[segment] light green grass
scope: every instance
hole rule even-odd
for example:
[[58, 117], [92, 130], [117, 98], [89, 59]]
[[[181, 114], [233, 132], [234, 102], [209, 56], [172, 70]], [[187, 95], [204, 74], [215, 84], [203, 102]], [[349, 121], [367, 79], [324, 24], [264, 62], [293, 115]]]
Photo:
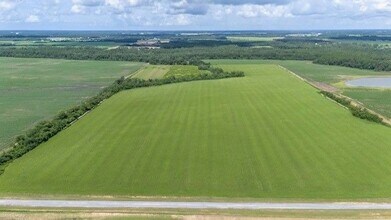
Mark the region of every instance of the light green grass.
[[137, 78], [146, 80], [149, 79], [158, 79], [166, 77], [171, 77], [173, 76], [178, 78], [186, 76], [194, 76], [198, 75], [203, 72], [209, 72], [207, 71], [200, 71], [197, 66], [187, 65], [171, 65], [173, 66], [165, 65], [149, 65], [145, 67], [136, 72], [132, 77], [133, 78]]
[[165, 76], [165, 77], [169, 77], [174, 76], [178, 78], [186, 76], [195, 76], [200, 74], [201, 73], [209, 72], [204, 70], [203, 71], [199, 70], [197, 66], [187, 65], [175, 65], [173, 66], [172, 66]]
[[31, 59], [9, 58], [0, 58], [0, 149], [5, 147], [11, 140], [13, 136], [20, 134], [38, 121], [49, 118], [61, 110], [68, 108], [97, 93], [101, 88], [110, 84], [116, 79], [124, 75], [128, 75], [139, 68], [141, 64], [126, 62], [78, 61], [72, 61], [48, 59]]
[[341, 93], [354, 99], [362, 103], [367, 107], [387, 117], [391, 118], [391, 90], [379, 89], [350, 88], [345, 86], [343, 81], [347, 79], [358, 78], [368, 76], [390, 76], [391, 72], [382, 72], [367, 70], [363, 70], [343, 67], [322, 65], [314, 64], [310, 62], [300, 61], [274, 61], [290, 70], [308, 79], [315, 81], [322, 82], [334, 85], [340, 88]]
[[354, 99], [358, 100], [366, 106], [389, 118], [391, 118], [391, 89], [385, 90], [387, 89], [373, 89], [357, 88], [353, 88], [351, 89], [349, 88], [344, 90], [344, 94]]
[[141, 69], [135, 73], [132, 77], [146, 80], [149, 79], [156, 79], [163, 78], [166, 73], [170, 71], [171, 66], [165, 65], [150, 65]]
[[[243, 63], [250, 64], [275, 64], [280, 65], [309, 80], [326, 83], [339, 87], [341, 93], [354, 99], [362, 103], [367, 107], [387, 117], [391, 118], [391, 90], [381, 89], [368, 89], [351, 87], [351, 88], [345, 86], [344, 80], [369, 76], [390, 76], [391, 72], [382, 72], [367, 70], [363, 70], [345, 67], [333, 66], [314, 64], [309, 61], [298, 61], [260, 60], [237, 60], [239, 61], [231, 60], [220, 60], [219, 63], [230, 64], [239, 64]], [[209, 60], [208, 62], [217, 62], [215, 61]]]
[[[384, 76], [391, 75], [391, 72], [381, 72], [369, 70], [364, 70], [346, 67], [325, 65], [315, 64], [310, 61], [283, 60], [282, 60], [220, 60], [216, 62], [228, 64], [273, 64], [280, 65], [294, 72], [307, 79], [314, 81], [327, 83], [331, 84], [340, 82], [342, 80], [353, 78], [369, 76]], [[208, 62], [214, 62], [216, 61], [208, 60]]]
[[273, 41], [277, 39], [283, 39], [283, 37], [264, 37], [246, 36], [228, 36], [227, 39], [233, 42], [269, 42]]
[[231, 65], [219, 65], [226, 70], [243, 70], [247, 74], [244, 78], [191, 82], [125, 91], [114, 96], [68, 129], [9, 165], [0, 177], [0, 192], [1, 196], [79, 195], [213, 197], [267, 199], [348, 199], [391, 198], [391, 129], [383, 126], [353, 117], [348, 111], [317, 93], [315, 89], [274, 65], [237, 64]]

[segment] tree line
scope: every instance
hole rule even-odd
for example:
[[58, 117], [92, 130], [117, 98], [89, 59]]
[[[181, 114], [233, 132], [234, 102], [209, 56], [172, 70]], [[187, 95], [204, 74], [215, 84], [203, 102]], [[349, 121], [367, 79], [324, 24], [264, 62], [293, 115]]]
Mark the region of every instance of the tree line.
[[104, 60], [144, 62], [152, 64], [157, 64], [172, 65], [177, 64], [181, 65], [194, 64], [198, 65], [200, 60], [211, 59], [265, 59], [288, 60], [308, 60], [320, 64], [333, 65], [381, 71], [391, 71], [391, 50], [382, 50], [372, 45], [362, 44], [324, 43], [316, 44], [312, 43], [284, 42], [273, 42], [270, 48], [264, 48], [242, 47], [230, 45], [211, 47], [198, 47], [167, 49], [162, 48], [157, 50], [122, 47], [113, 50], [109, 50], [95, 47], [53, 47], [49, 46], [33, 47], [0, 47], [0, 56], [7, 57], [56, 58], [61, 59], [84, 60]]

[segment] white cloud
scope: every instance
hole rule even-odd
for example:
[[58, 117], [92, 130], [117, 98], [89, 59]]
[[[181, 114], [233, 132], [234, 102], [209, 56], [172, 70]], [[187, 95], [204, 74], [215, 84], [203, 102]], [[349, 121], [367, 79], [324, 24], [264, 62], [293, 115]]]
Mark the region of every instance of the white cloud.
[[272, 5], [268, 4], [270, 5], [246, 5], [240, 6], [238, 12], [237, 10], [237, 15], [247, 18], [260, 17], [292, 17], [292, 15], [288, 7], [281, 5]]
[[35, 23], [40, 22], [40, 18], [36, 15], [31, 15], [27, 17], [25, 21], [25, 22], [30, 23]]
[[131, 7], [135, 7], [143, 5], [146, 5], [151, 3], [151, 1], [147, 0], [109, 0], [105, 0], [105, 5], [117, 10], [123, 11], [130, 10]]
[[159, 23], [159, 26], [185, 26], [191, 24], [191, 20], [189, 17], [189, 15], [180, 14], [178, 15], [165, 16], [165, 18], [163, 18], [162, 22]]
[[176, 25], [182, 26], [185, 25], [189, 25], [191, 22], [188, 16], [181, 14], [177, 16], [176, 17]]
[[98, 6], [102, 4], [102, 0], [72, 0], [73, 4], [76, 5], [86, 6], [90, 7], [94, 7]]
[[17, 28], [16, 24], [20, 24], [21, 28], [25, 27], [29, 28], [28, 22], [41, 20], [42, 28], [48, 28], [44, 25], [52, 22], [54, 28], [62, 28], [61, 24], [71, 28], [79, 24], [78, 29], [89, 28], [96, 24], [97, 29], [128, 29], [145, 27], [158, 29], [165, 26], [194, 29], [216, 29], [220, 28], [231, 29], [260, 29], [272, 27], [276, 29], [281, 28], [349, 28], [390, 28], [391, 12], [391, 0], [0, 0], [0, 28]]
[[16, 3], [17, 1], [1, 0], [0, 1], [0, 11], [4, 11], [13, 9], [16, 5]]
[[104, 3], [103, 2], [102, 0], [72, 0], [73, 6], [72, 4], [71, 11], [71, 12], [76, 14], [85, 13], [87, 12], [89, 8], [92, 8], [100, 6]]
[[75, 4], [77, 5], [73, 5], [71, 8], [71, 12], [78, 14], [79, 13], [84, 13], [86, 10], [85, 6], [79, 5]]

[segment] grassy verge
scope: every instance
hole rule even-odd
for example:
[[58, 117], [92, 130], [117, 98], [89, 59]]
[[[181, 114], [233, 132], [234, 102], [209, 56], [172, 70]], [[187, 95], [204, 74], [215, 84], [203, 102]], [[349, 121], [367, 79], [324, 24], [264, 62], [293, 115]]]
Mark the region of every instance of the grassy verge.
[[336, 220], [341, 219], [389, 219], [391, 216], [391, 211], [316, 211], [312, 210], [304, 211], [289, 211], [283, 210], [279, 211], [267, 210], [255, 210], [251, 211], [231, 210], [183, 210], [169, 209], [165, 210], [161, 209], [118, 209], [120, 210], [106, 209], [93, 210], [87, 209], [52, 209], [34, 208], [30, 209], [22, 208], [0, 208], [0, 218], [9, 219], [149, 219], [190, 219], [195, 220], [199, 219], [206, 220], [222, 219], [223, 218], [227, 220], [246, 219], [266, 219], [270, 220], [275, 219], [303, 219], [313, 220], [316, 219], [332, 219]]

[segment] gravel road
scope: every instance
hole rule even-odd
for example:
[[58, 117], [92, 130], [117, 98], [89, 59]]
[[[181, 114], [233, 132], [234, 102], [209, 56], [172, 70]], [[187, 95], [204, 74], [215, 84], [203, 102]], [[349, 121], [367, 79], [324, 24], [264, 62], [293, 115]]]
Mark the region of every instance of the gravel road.
[[12, 207], [36, 207], [59, 208], [150, 208], [173, 209], [227, 209], [250, 210], [260, 210], [264, 209], [281, 210], [391, 210], [391, 203], [242, 203], [220, 202], [179, 202], [157, 201], [89, 201], [67, 200], [26, 200], [4, 199], [0, 199], [0, 206], [5, 207], [5, 206]]

